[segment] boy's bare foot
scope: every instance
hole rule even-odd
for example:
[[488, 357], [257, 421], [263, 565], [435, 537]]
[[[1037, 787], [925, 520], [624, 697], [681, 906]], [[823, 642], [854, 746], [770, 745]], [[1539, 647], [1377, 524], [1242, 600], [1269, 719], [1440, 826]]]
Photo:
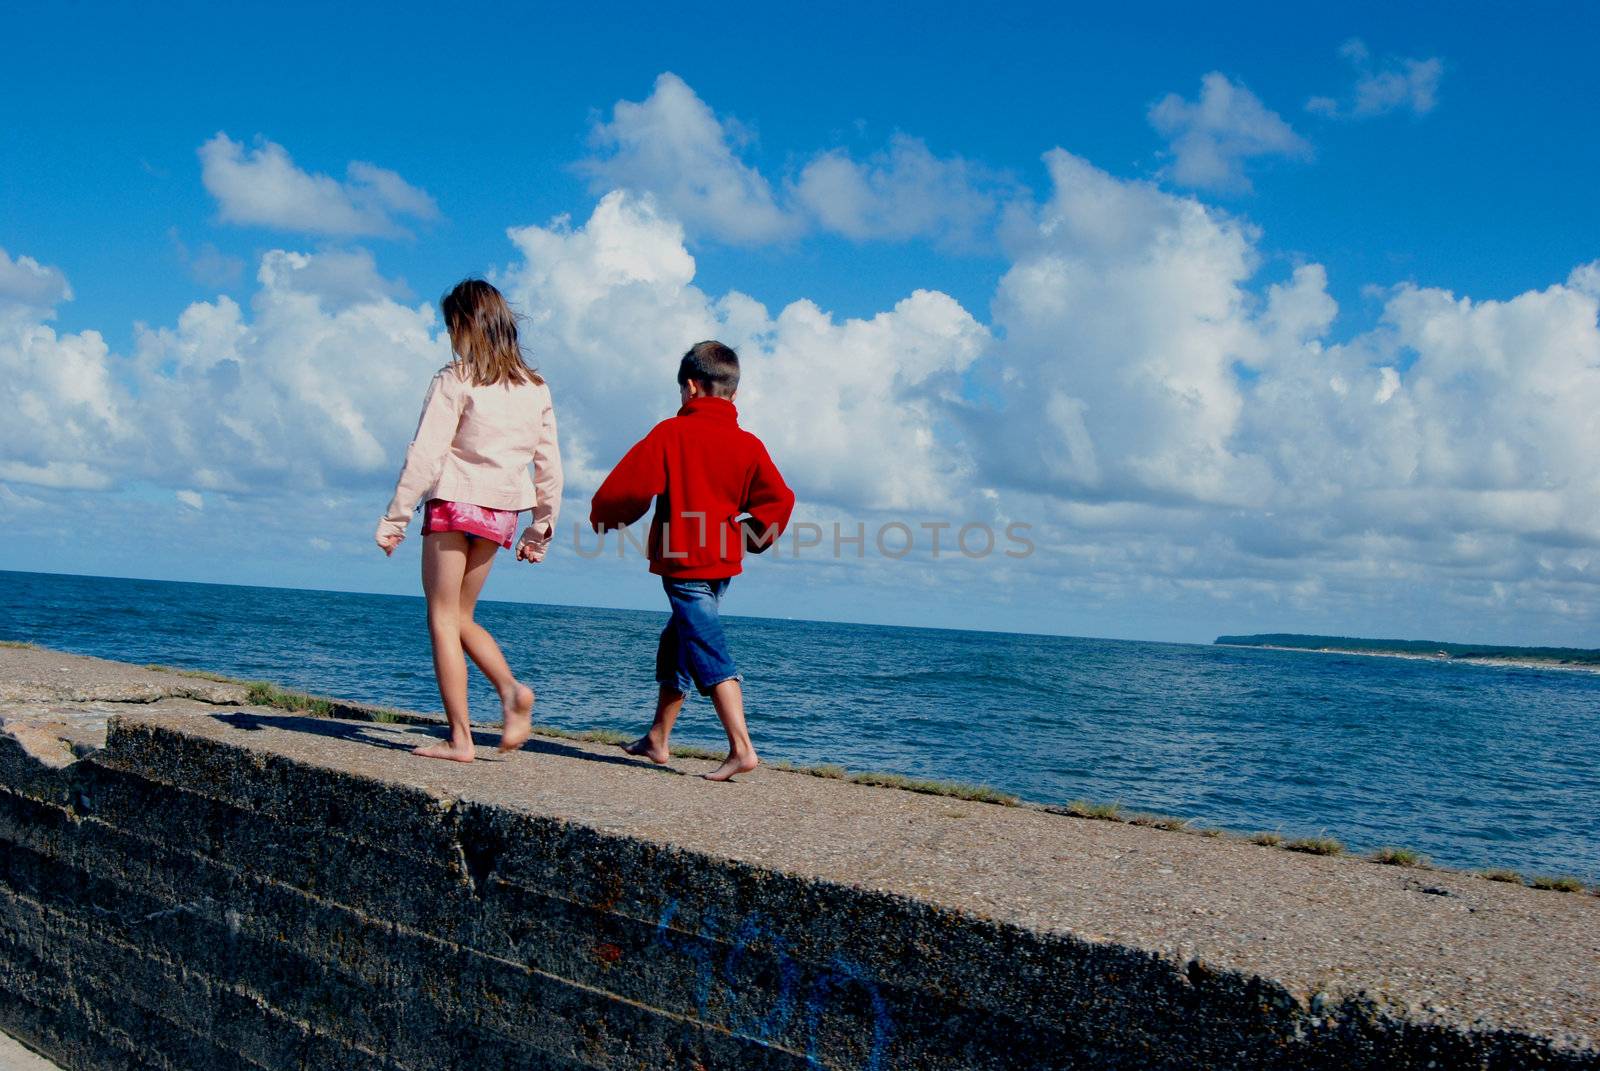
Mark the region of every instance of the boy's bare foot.
[[716, 770], [703, 775], [704, 779], [717, 782], [723, 782], [731, 780], [736, 774], [744, 773], [754, 770], [759, 764], [759, 758], [752, 752], [744, 755], [731, 754]]
[[432, 745], [423, 746], [413, 749], [412, 754], [422, 757], [441, 759], [462, 762], [472, 762], [475, 758], [474, 748], [470, 744], [463, 748], [459, 747], [447, 740]]
[[518, 682], [513, 689], [510, 702], [502, 698], [503, 712], [503, 725], [502, 738], [498, 746], [499, 752], [509, 752], [519, 749], [531, 736], [531, 715], [535, 700], [534, 690]]
[[645, 757], [657, 765], [666, 765], [670, 759], [670, 751], [666, 746], [656, 744], [648, 734], [631, 743], [622, 745], [624, 752], [637, 757]]

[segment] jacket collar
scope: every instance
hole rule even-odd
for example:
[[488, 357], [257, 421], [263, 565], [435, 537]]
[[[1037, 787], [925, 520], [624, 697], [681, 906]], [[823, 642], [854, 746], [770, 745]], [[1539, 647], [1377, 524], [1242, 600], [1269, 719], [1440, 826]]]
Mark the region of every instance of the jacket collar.
[[678, 412], [677, 416], [702, 416], [737, 423], [737, 411], [733, 402], [729, 399], [717, 397], [697, 397], [684, 404]]

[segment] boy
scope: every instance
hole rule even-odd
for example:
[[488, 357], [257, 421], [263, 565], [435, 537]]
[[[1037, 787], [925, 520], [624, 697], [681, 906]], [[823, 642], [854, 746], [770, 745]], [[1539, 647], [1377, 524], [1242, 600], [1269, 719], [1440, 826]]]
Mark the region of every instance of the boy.
[[596, 532], [624, 527], [639, 519], [656, 499], [648, 540], [649, 571], [660, 576], [673, 613], [659, 640], [656, 660], [657, 704], [651, 729], [625, 750], [663, 765], [669, 760], [668, 739], [690, 686], [710, 697], [730, 741], [727, 759], [705, 778], [720, 782], [754, 769], [759, 762], [746, 728], [739, 674], [731, 658], [718, 614], [720, 599], [740, 570], [743, 551], [760, 552], [780, 535], [791, 514], [795, 499], [759, 439], [738, 426], [734, 400], [739, 379], [738, 355], [719, 341], [698, 342], [681, 359], [677, 375], [682, 405], [677, 415], [658, 424], [624, 456], [593, 496], [590, 520]]

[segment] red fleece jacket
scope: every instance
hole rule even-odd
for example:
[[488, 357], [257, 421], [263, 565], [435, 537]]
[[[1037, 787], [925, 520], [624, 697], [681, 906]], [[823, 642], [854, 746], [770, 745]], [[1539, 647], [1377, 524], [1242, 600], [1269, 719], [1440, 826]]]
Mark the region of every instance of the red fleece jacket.
[[[720, 579], [739, 574], [746, 543], [739, 519], [749, 514], [748, 529], [759, 538], [765, 533], [774, 541], [788, 523], [795, 499], [758, 437], [738, 427], [735, 404], [724, 398], [698, 397], [685, 404], [675, 416], [658, 424], [624, 456], [593, 496], [590, 519], [597, 531], [627, 526], [643, 516], [654, 497], [656, 504], [648, 541], [650, 572], [675, 579]], [[768, 545], [753, 540], [748, 548], [757, 553]]]

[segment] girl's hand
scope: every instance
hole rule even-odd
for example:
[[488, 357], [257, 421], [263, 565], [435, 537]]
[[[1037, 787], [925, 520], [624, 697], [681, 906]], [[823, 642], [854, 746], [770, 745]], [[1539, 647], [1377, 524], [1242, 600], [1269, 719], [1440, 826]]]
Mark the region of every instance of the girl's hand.
[[537, 564], [543, 560], [553, 533], [547, 524], [541, 537], [531, 526], [523, 532], [516, 548], [516, 559]]
[[400, 534], [389, 533], [376, 536], [376, 542], [379, 548], [383, 550], [386, 556], [392, 556], [393, 550], [403, 541], [404, 536]]

